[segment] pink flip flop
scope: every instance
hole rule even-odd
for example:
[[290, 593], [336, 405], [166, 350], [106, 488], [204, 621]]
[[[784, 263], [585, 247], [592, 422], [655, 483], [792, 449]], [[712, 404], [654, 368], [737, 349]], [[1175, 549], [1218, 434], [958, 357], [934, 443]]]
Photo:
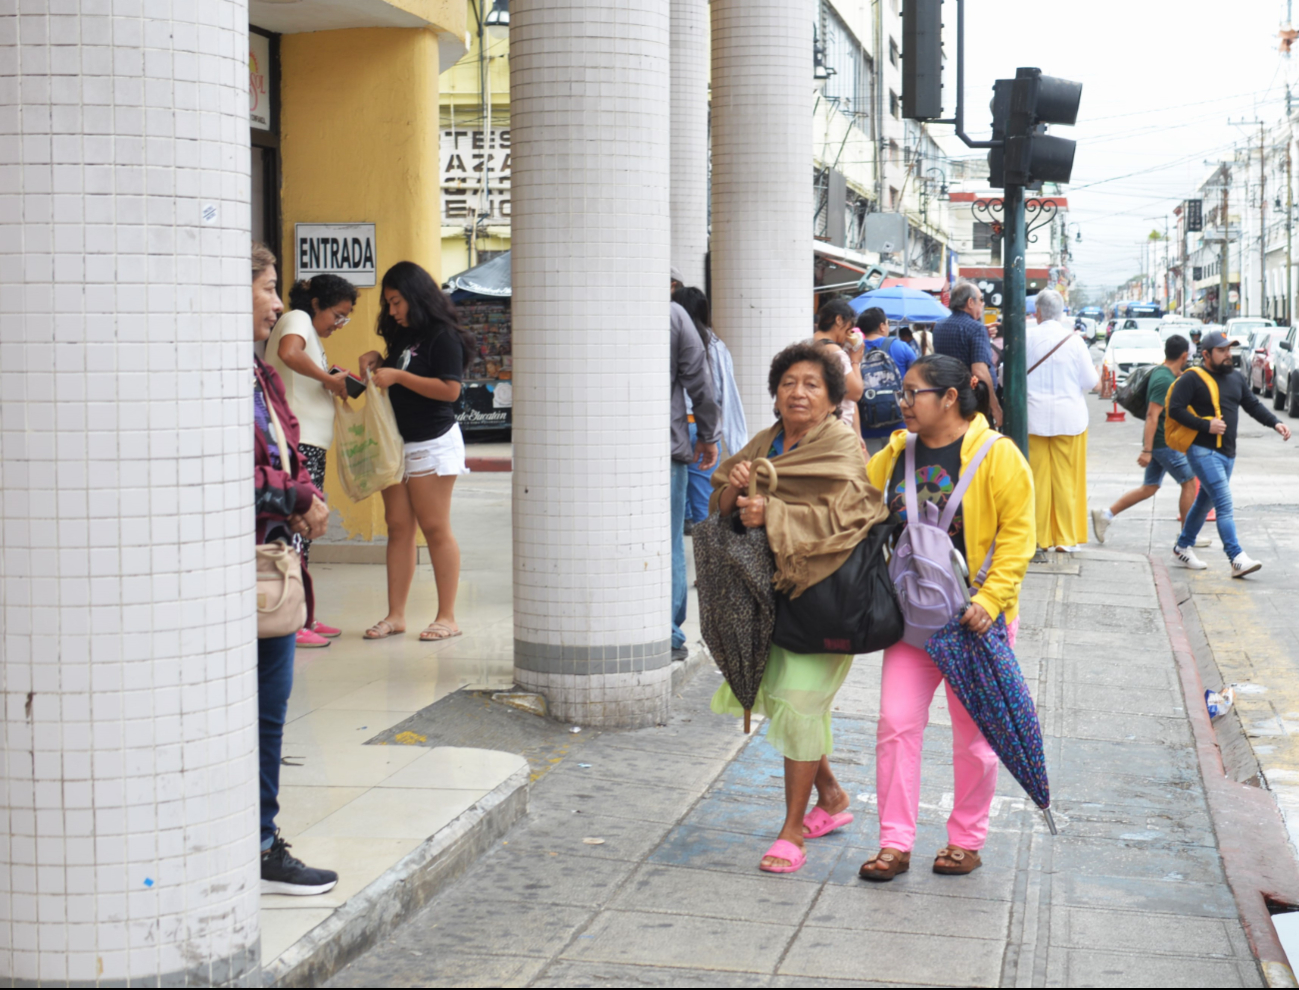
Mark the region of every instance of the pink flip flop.
[[791, 842], [781, 839], [777, 839], [764, 855], [764, 858], [771, 857], [787, 861], [791, 865], [785, 866], [767, 866], [760, 864], [760, 870], [775, 873], [792, 873], [798, 871], [806, 862], [806, 854]]
[[848, 812], [843, 812], [832, 816], [817, 806], [804, 817], [804, 825], [807, 830], [804, 836], [805, 839], [822, 837], [853, 822], [854, 816]]

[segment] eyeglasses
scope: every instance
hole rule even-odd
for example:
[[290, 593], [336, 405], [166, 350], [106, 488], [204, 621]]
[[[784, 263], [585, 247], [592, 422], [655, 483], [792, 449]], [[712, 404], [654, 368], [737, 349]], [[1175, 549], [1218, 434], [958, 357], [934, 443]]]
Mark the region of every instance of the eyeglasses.
[[346, 315], [341, 315], [335, 314], [334, 319], [334, 327], [337, 328], [347, 325], [350, 321], [351, 317]]
[[914, 406], [917, 395], [925, 393], [937, 393], [949, 391], [947, 388], [936, 388], [913, 389], [903, 389], [900, 397], [902, 404], [909, 406]]

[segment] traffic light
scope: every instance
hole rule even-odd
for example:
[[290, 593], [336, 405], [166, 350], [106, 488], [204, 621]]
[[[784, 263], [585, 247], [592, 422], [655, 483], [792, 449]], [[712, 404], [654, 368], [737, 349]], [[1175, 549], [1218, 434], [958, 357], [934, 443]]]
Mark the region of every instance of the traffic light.
[[[992, 139], [998, 141], [1005, 141], [1010, 109], [1011, 93], [1014, 83], [1013, 79], [999, 79], [994, 82], [994, 96], [990, 104], [992, 115]], [[1004, 188], [1004, 170], [1005, 152], [1003, 147], [994, 147], [989, 151], [988, 158], [990, 176], [989, 185], [993, 188]]]
[[1072, 125], [1076, 123], [1082, 88], [1081, 83], [1043, 75], [1040, 69], [1020, 67], [1012, 84], [1006, 134], [1004, 177], [1007, 182], [1040, 189], [1042, 182], [1069, 182], [1076, 146], [1075, 141], [1046, 134], [1046, 125], [1055, 124]]
[[907, 0], [903, 7], [902, 94], [903, 116], [910, 119], [928, 120], [942, 118], [942, 0]]

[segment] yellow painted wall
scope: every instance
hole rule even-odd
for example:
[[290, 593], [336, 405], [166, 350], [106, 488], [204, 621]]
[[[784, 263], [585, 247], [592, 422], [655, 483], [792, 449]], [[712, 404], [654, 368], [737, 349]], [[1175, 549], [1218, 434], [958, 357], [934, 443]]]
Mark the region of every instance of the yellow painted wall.
[[[375, 222], [378, 275], [400, 260], [415, 260], [441, 281], [441, 257], [438, 170], [438, 47], [434, 30], [373, 28], [284, 35], [281, 40], [281, 123], [283, 238], [287, 256], [283, 263], [286, 284], [296, 278], [293, 231], [296, 222]], [[374, 329], [379, 310], [380, 289], [363, 287], [350, 324], [334, 333], [325, 344], [329, 361], [354, 370], [361, 352], [382, 348]], [[386, 534], [381, 499], [374, 497], [355, 505], [341, 489], [331, 460], [325, 484], [330, 504], [339, 511], [349, 536], [366, 540]]]

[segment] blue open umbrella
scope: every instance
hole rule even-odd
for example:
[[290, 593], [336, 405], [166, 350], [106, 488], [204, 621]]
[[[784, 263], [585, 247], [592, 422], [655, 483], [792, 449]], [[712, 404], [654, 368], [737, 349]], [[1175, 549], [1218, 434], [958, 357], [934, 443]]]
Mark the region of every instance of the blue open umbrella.
[[859, 314], [868, 307], [878, 307], [884, 311], [890, 322], [934, 322], [950, 315], [950, 311], [926, 292], [901, 286], [892, 286], [867, 292], [850, 301], [854, 311]]
[[[928, 640], [926, 650], [1001, 761], [1043, 813], [1052, 834], [1056, 834], [1056, 827], [1049, 809], [1050, 795], [1041, 728], [1026, 682], [1008, 642], [1008, 634], [1003, 613], [985, 634], [979, 635], [961, 625], [959, 614]], [[965, 571], [965, 564], [953, 549], [953, 561], [959, 571]]]

